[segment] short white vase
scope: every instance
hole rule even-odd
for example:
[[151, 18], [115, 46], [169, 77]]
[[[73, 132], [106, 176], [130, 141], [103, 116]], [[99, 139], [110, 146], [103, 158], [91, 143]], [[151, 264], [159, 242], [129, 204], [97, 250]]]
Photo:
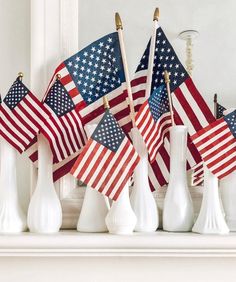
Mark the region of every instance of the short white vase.
[[192, 230], [194, 232], [204, 234], [225, 234], [229, 232], [229, 229], [225, 221], [219, 196], [218, 181], [217, 177], [215, 176], [204, 166], [204, 182], [203, 197], [200, 212]]
[[0, 140], [1, 145], [0, 156], [1, 160], [0, 167], [0, 233], [16, 233], [21, 232], [27, 230], [26, 220], [26, 216], [21, 209], [18, 197], [17, 185], [16, 174], [16, 151], [6, 140], [1, 137]]
[[164, 202], [163, 213], [163, 229], [167, 231], [178, 232], [182, 232], [191, 231], [193, 225], [194, 219], [194, 213], [192, 201], [191, 197], [187, 183], [186, 162], [187, 140], [187, 126], [174, 126], [170, 128], [170, 172], [169, 183], [166, 194]]
[[226, 222], [231, 232], [232, 231], [236, 231], [236, 182], [236, 170], [229, 175], [220, 181], [220, 189], [222, 201], [224, 208]]
[[38, 137], [39, 144], [38, 153], [39, 154], [38, 177], [36, 188], [31, 198], [28, 211], [28, 226], [31, 232], [40, 233], [54, 233], [59, 231], [62, 223], [62, 210], [60, 202], [54, 186], [52, 175], [52, 154], [49, 145], [48, 141], [40, 134]]
[[136, 168], [134, 172], [134, 183], [130, 197], [131, 206], [137, 218], [137, 222], [134, 230], [138, 232], [154, 232], [158, 227], [159, 222], [157, 206], [149, 185], [148, 172], [148, 157], [147, 150], [144, 143], [142, 138], [137, 128], [133, 128], [131, 132], [134, 146], [136, 150], [140, 157], [140, 161]]
[[[107, 232], [108, 230], [105, 222], [105, 218], [108, 212], [110, 207], [108, 198], [103, 196], [102, 194], [92, 188], [88, 186], [87, 185], [85, 192], [84, 200], [79, 218], [77, 225], [77, 231], [82, 232]], [[88, 137], [90, 137], [95, 129], [97, 125], [98, 124], [91, 124], [93, 125], [89, 125], [85, 126], [85, 130], [87, 134]]]
[[119, 197], [116, 201], [113, 201], [113, 203], [106, 217], [106, 224], [110, 234], [125, 235], [132, 234], [134, 230], [137, 220], [135, 214], [132, 209], [130, 202], [129, 195], [129, 189], [128, 182], [125, 187], [123, 189]]

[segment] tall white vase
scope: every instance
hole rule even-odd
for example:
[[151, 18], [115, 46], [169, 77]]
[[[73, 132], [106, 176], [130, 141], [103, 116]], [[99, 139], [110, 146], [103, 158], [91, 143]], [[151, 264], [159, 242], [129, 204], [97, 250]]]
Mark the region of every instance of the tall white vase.
[[136, 150], [140, 157], [140, 161], [136, 168], [134, 172], [134, 185], [130, 196], [130, 200], [132, 208], [137, 218], [137, 222], [134, 230], [140, 232], [154, 232], [158, 227], [159, 222], [158, 213], [156, 202], [150, 189], [148, 175], [148, 157], [147, 150], [144, 143], [142, 138], [137, 128], [133, 128], [131, 132], [134, 146]]
[[224, 208], [225, 216], [226, 221], [230, 231], [236, 231], [236, 182], [236, 171], [234, 171], [234, 172], [227, 176], [223, 179], [220, 182], [220, 188], [221, 196]]
[[205, 166], [204, 169], [204, 184], [203, 197], [200, 212], [198, 217], [193, 227], [192, 231], [197, 233], [206, 234], [225, 234], [229, 232], [229, 230], [224, 218], [220, 201], [219, 194], [218, 185], [218, 181], [217, 177], [212, 174]]
[[187, 140], [187, 126], [174, 126], [170, 128], [170, 174], [169, 183], [166, 194], [164, 202], [163, 215], [163, 229], [167, 231], [180, 232], [191, 231], [193, 225], [194, 219], [194, 214], [192, 201], [191, 197], [187, 183], [186, 162]]
[[1, 145], [0, 156], [1, 161], [0, 168], [0, 233], [16, 233], [24, 231], [27, 229], [26, 221], [26, 217], [21, 208], [19, 203], [17, 187], [16, 174], [16, 151], [6, 140], [1, 137], [0, 140]]
[[[108, 212], [110, 207], [108, 198], [103, 196], [102, 194], [92, 188], [88, 186], [86, 188], [83, 204], [77, 225], [77, 230], [80, 232], [107, 232], [108, 230], [105, 222], [105, 218]], [[84, 126], [88, 137], [90, 137], [97, 126], [97, 124], [93, 124], [91, 125]]]
[[137, 220], [135, 214], [132, 209], [130, 202], [129, 195], [129, 188], [128, 183], [127, 183], [116, 202], [114, 200], [111, 208], [106, 217], [106, 224], [109, 231], [109, 233], [113, 234], [122, 235], [132, 234], [134, 230]]
[[38, 161], [39, 162], [38, 169], [38, 178], [36, 188], [31, 199], [28, 211], [28, 226], [31, 232], [40, 233], [54, 233], [59, 231], [62, 223], [62, 211], [60, 201], [56, 192], [55, 189], [52, 176], [52, 154], [48, 142], [41, 134], [38, 136], [39, 146], [38, 152], [39, 156]]

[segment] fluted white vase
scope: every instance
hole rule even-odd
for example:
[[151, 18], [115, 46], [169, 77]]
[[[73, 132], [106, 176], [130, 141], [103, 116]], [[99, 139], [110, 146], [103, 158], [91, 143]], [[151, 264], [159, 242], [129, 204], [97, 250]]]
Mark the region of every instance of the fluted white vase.
[[52, 176], [52, 155], [48, 141], [40, 134], [38, 137], [39, 146], [38, 151], [39, 156], [38, 159], [38, 178], [36, 188], [31, 198], [28, 211], [28, 226], [31, 232], [40, 233], [54, 233], [59, 231], [62, 223], [62, 211], [61, 204], [55, 189]]
[[119, 197], [116, 201], [113, 201], [112, 205], [106, 217], [106, 224], [109, 231], [109, 233], [113, 234], [122, 235], [132, 234], [134, 230], [137, 220], [136, 216], [132, 209], [130, 202], [129, 195], [129, 189], [128, 182], [125, 187], [123, 189]]
[[236, 231], [236, 207], [235, 202], [236, 204], [236, 171], [232, 172], [232, 173], [221, 180], [220, 181], [220, 188], [221, 196], [224, 208], [226, 222], [231, 232], [232, 231]]
[[206, 234], [225, 234], [229, 232], [229, 229], [225, 221], [220, 201], [218, 185], [218, 181], [217, 177], [212, 174], [206, 166], [204, 166], [204, 182], [203, 197], [199, 215], [193, 227], [192, 231], [197, 233]]
[[[103, 196], [102, 194], [92, 188], [88, 186], [87, 185], [85, 192], [84, 200], [83, 203], [80, 215], [78, 221], [77, 226], [77, 230], [80, 232], [107, 232], [108, 230], [105, 222], [105, 218], [108, 212], [110, 207], [108, 198]], [[85, 128], [88, 137], [90, 137], [97, 126], [97, 124], [92, 124], [90, 125], [86, 125]]]
[[0, 233], [16, 233], [24, 231], [27, 229], [26, 216], [22, 210], [19, 203], [17, 187], [16, 172], [16, 151], [5, 139], [1, 137], [0, 140], [0, 157], [1, 161], [0, 166]]
[[178, 126], [174, 126], [170, 128], [170, 172], [169, 183], [166, 194], [164, 202], [163, 213], [163, 229], [167, 231], [178, 232], [182, 232], [191, 231], [193, 225], [194, 219], [194, 213], [192, 201], [191, 197], [187, 183], [186, 162], [187, 140], [187, 127], [180, 125]]
[[158, 227], [159, 222], [157, 206], [149, 185], [148, 172], [148, 156], [146, 147], [140, 134], [137, 128], [133, 128], [131, 132], [132, 134], [133, 144], [136, 150], [140, 157], [140, 161], [135, 169], [134, 174], [134, 183], [130, 197], [131, 206], [137, 218], [137, 222], [134, 230], [138, 232], [154, 232]]

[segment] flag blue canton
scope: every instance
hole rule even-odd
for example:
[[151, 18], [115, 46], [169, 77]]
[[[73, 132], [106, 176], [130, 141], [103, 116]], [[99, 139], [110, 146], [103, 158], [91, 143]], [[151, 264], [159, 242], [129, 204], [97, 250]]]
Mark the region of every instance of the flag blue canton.
[[223, 112], [227, 109], [225, 108], [221, 105], [217, 103], [217, 110], [216, 117], [217, 119], [223, 117], [224, 116]]
[[121, 83], [125, 81], [123, 66], [119, 43], [118, 33], [114, 32], [99, 39], [68, 59], [64, 62], [75, 84], [87, 105], [92, 103], [121, 85]]
[[44, 102], [44, 103], [48, 105], [57, 116], [60, 117], [71, 111], [75, 108], [75, 106], [72, 100], [72, 99], [65, 88], [61, 83], [59, 80], [55, 82], [48, 93]]
[[230, 130], [234, 137], [236, 138], [236, 110], [232, 112], [224, 117], [225, 122], [227, 123]]
[[101, 121], [100, 122], [92, 135], [92, 139], [96, 141], [109, 149], [114, 152], [116, 152], [120, 146], [120, 145], [125, 137], [125, 135], [123, 131], [120, 127], [118, 123], [111, 113], [107, 110], [104, 115]]
[[163, 85], [162, 84], [159, 88], [155, 89], [150, 97], [149, 96], [148, 102], [151, 113], [155, 121], [157, 122], [161, 116], [165, 113], [170, 111], [169, 107], [169, 103], [167, 91], [166, 87]]
[[6, 96], [5, 96], [4, 100], [3, 100], [8, 107], [12, 110], [16, 107], [21, 100], [29, 93], [29, 91], [22, 82], [18, 79], [13, 83], [13, 84], [10, 89]]
[[[172, 92], [189, 77], [189, 76], [181, 63], [178, 58], [173, 48], [161, 28], [158, 28], [156, 34], [156, 47], [154, 57], [154, 61], [153, 72], [151, 94], [154, 89], [159, 87], [160, 85], [164, 83], [164, 71], [167, 70], [170, 76], [170, 88], [171, 92]], [[150, 48], [150, 40], [141, 60], [136, 72], [143, 70], [148, 69], [148, 64]]]

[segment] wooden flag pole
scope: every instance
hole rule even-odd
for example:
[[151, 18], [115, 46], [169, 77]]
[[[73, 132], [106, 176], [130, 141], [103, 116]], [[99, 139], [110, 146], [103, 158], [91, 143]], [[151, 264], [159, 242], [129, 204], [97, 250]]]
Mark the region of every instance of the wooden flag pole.
[[216, 119], [217, 117], [217, 94], [215, 94], [214, 97], [214, 115]]
[[148, 67], [147, 81], [147, 85], [145, 93], [145, 96], [148, 97], [151, 95], [151, 90], [152, 80], [154, 61], [155, 52], [156, 40], [156, 31], [159, 25], [158, 26], [159, 14], [159, 8], [156, 8], [154, 12], [153, 19], [154, 24], [152, 37], [151, 40], [149, 56]]
[[168, 97], [170, 110], [171, 120], [172, 126], [174, 126], [175, 125], [173, 111], [172, 101], [170, 89], [170, 82], [169, 75], [168, 71], [165, 70], [164, 72], [164, 76], [167, 90]]
[[135, 116], [134, 105], [131, 87], [130, 79], [129, 74], [127, 61], [124, 43], [123, 34], [123, 28], [121, 19], [119, 13], [116, 13], [115, 16], [116, 29], [118, 33], [119, 41], [121, 52], [122, 60], [124, 68], [125, 77], [127, 88], [128, 95], [129, 99], [130, 115], [133, 127], [135, 127]]

